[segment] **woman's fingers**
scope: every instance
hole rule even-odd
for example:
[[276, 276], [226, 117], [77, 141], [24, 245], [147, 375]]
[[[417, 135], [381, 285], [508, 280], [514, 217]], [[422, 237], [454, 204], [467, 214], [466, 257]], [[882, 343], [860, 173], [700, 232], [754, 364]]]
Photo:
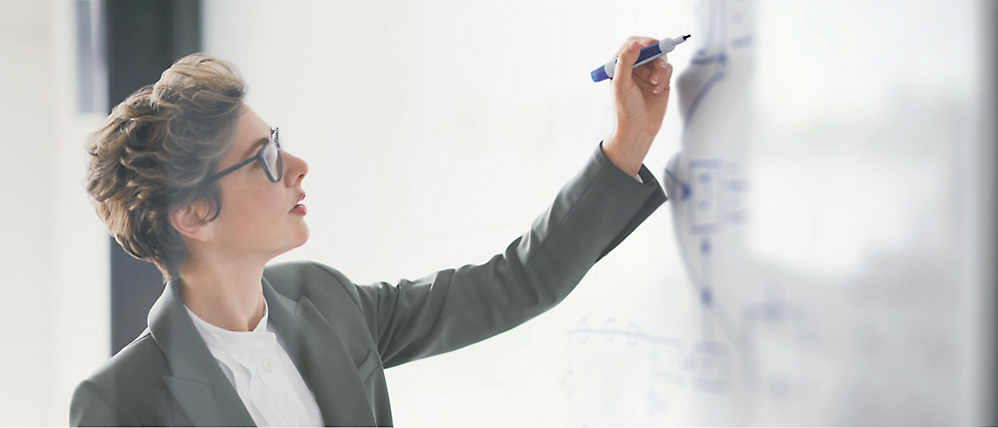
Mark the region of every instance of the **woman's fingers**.
[[619, 53], [615, 67], [613, 81], [613, 85], [619, 94], [629, 91], [635, 78], [633, 66], [640, 54], [641, 44], [632, 37], [629, 41]]
[[[665, 80], [665, 67], [667, 63], [664, 55], [655, 60], [633, 69], [632, 74], [634, 78], [643, 81], [652, 87], [657, 87]], [[637, 50], [658, 42], [655, 38], [633, 36], [628, 38], [626, 42], [618, 50], [615, 57], [619, 60], [620, 55], [634, 42], [638, 42]], [[631, 66], [637, 61], [631, 61]]]
[[666, 62], [665, 61], [664, 70], [664, 76], [663, 81], [658, 84], [660, 91], [663, 90], [667, 91], [671, 89], [671, 78], [673, 74], [674, 69], [672, 65]]
[[648, 63], [633, 69], [633, 73], [636, 79], [639, 79], [649, 83], [654, 84], [653, 80], [656, 72], [654, 63]]
[[637, 77], [654, 86], [659, 86], [664, 84], [668, 79], [666, 75], [667, 58], [663, 54], [663, 56], [641, 66], [634, 70], [634, 73]]
[[[664, 67], [656, 60], [637, 69], [636, 68], [633, 77], [634, 84], [640, 88], [643, 92], [653, 94], [658, 94], [671, 90], [671, 80], [673, 69], [671, 64], [665, 63]], [[655, 77], [658, 77], [657, 82], [652, 82], [652, 78], [644, 79], [637, 77], [637, 70], [645, 67], [654, 68]]]
[[645, 65], [654, 68], [648, 81], [654, 86], [654, 93], [658, 93], [669, 88], [673, 69], [671, 64], [668, 63], [666, 58], [663, 56]]

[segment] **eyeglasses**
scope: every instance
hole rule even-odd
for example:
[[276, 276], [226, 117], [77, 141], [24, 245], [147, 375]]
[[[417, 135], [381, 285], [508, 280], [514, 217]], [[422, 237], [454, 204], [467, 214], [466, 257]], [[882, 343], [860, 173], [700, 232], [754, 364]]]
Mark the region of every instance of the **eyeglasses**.
[[282, 177], [283, 169], [280, 151], [281, 146], [278, 128], [272, 128], [271, 139], [252, 157], [244, 160], [212, 176], [207, 180], [210, 182], [216, 180], [254, 161], [258, 161], [262, 167], [268, 179], [272, 182], [279, 182]]

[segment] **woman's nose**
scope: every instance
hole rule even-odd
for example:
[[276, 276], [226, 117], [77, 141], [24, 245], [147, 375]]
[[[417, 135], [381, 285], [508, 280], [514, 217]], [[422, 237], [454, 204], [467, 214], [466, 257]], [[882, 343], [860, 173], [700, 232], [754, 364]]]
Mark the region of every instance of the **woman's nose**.
[[285, 171], [284, 172], [284, 177], [289, 180], [288, 185], [295, 185], [308, 173], [308, 165], [304, 160], [293, 155], [283, 150], [282, 154], [284, 162]]

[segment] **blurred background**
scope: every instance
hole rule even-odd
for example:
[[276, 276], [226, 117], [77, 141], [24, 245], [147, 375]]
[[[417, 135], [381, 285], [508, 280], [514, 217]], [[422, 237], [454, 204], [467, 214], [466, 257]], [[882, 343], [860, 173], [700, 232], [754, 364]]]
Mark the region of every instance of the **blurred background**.
[[163, 289], [157, 270], [124, 254], [94, 212], [83, 189], [85, 136], [100, 127], [110, 108], [186, 54], [200, 51], [236, 63], [250, 87], [247, 103], [271, 126], [280, 126], [286, 149], [308, 162], [309, 242], [274, 261], [310, 259], [336, 267], [357, 283], [417, 278], [444, 268], [486, 261], [523, 233], [614, 127], [609, 83], [593, 84], [588, 73], [611, 58], [628, 36], [694, 37], [668, 56], [675, 69], [669, 112], [645, 163], [672, 198], [590, 272], [565, 302], [521, 327], [465, 349], [387, 370], [396, 425], [994, 425], [994, 139], [996, 6], [988, 1], [797, 2], [772, 0], [502, 1], [0, 0], [0, 123], [4, 128], [0, 255], [5, 284], [0, 289], [0, 425], [66, 425], [73, 388], [144, 329], [147, 310]]

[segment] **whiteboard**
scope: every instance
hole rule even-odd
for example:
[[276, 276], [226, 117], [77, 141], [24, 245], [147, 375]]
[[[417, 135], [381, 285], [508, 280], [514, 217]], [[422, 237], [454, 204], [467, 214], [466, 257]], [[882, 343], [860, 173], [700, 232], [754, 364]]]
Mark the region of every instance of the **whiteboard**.
[[522, 1], [243, 2], [208, 0], [204, 2], [206, 52], [237, 63], [251, 87], [249, 103], [269, 123], [280, 126], [289, 150], [308, 161], [309, 243], [278, 260], [312, 259], [334, 266], [358, 283], [420, 277], [434, 270], [485, 261], [524, 231], [612, 128], [609, 87], [588, 81], [588, 71], [605, 62], [629, 35], [671, 37], [688, 32], [694, 37], [669, 55], [676, 71], [667, 119], [645, 163], [666, 188], [671, 199], [595, 267], [563, 304], [520, 327], [465, 349], [390, 369], [387, 373], [396, 425], [877, 425], [965, 425], [989, 422], [990, 279], [991, 157], [989, 117], [991, 6], [973, 1], [809, 2], [737, 0], [598, 2]]

